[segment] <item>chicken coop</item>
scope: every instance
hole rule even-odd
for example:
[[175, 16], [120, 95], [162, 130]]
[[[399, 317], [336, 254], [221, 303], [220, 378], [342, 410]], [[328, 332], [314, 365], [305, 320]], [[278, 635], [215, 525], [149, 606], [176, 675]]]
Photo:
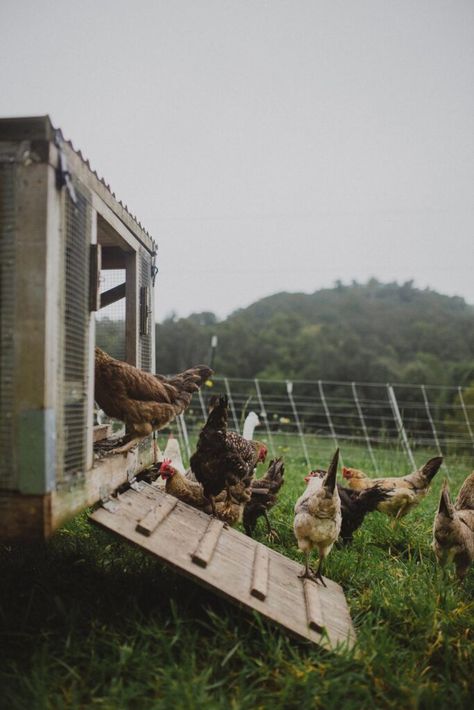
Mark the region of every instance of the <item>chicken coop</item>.
[[29, 118], [0, 119], [0, 536], [1, 540], [45, 538], [66, 520], [107, 495], [153, 461], [153, 443], [150, 437], [126, 456], [94, 455], [94, 442], [105, 428], [94, 425], [94, 348], [97, 343], [112, 355], [151, 372], [154, 367], [153, 289], [156, 270], [156, 243], [83, 158], [52, 124], [48, 116]]

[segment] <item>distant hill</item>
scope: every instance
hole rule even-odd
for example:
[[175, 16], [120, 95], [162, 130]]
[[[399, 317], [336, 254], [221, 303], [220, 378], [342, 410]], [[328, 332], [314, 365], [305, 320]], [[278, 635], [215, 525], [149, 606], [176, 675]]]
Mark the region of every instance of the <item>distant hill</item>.
[[474, 378], [474, 308], [458, 297], [449, 297], [428, 289], [422, 290], [415, 288], [412, 282], [383, 284], [371, 279], [367, 284], [337, 285], [333, 288], [320, 290], [312, 294], [282, 292], [262, 299], [244, 309], [237, 310], [220, 323], [212, 313], [194, 314], [187, 318], [170, 317], [157, 326], [157, 369], [161, 372], [175, 372], [197, 362], [208, 362], [211, 335], [218, 334], [218, 347], [214, 365], [217, 374], [232, 377], [255, 377], [379, 381], [443, 384], [466, 384]]

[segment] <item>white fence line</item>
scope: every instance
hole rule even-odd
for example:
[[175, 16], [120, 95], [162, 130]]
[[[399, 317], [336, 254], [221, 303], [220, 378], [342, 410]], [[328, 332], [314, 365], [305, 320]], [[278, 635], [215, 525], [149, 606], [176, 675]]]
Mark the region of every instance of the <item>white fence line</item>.
[[[457, 453], [472, 455], [474, 418], [474, 404], [469, 404], [461, 387], [438, 387], [426, 385], [379, 384], [354, 382], [213, 378], [214, 392], [226, 392], [229, 398], [229, 424], [240, 431], [245, 417], [253, 409], [260, 417], [263, 430], [256, 438], [264, 438], [273, 457], [277, 452], [276, 441], [286, 437], [300, 450], [307, 467], [321, 465], [320, 454], [321, 445], [327, 446], [331, 440], [335, 446], [340, 445], [343, 452], [352, 446], [364, 447], [374, 470], [378, 472], [378, 453], [380, 448], [391, 447], [405, 457], [410, 467], [416, 466], [430, 449], [439, 455]], [[179, 424], [179, 434], [188, 452], [206, 417], [206, 395], [200, 393]]]

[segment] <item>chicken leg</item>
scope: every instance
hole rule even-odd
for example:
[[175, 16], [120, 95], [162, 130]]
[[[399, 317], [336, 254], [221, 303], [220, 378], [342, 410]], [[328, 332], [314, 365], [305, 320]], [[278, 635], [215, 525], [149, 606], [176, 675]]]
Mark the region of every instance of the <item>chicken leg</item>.
[[309, 563], [309, 557], [310, 553], [309, 552], [305, 552], [305, 565], [303, 573], [298, 575], [299, 578], [304, 579], [304, 578], [311, 579], [315, 582], [315, 575], [314, 571], [310, 568]]
[[316, 571], [314, 574], [313, 578], [316, 582], [320, 581], [323, 586], [327, 587], [326, 583], [324, 581], [321, 570], [324, 557], [320, 557], [319, 560], [318, 566]]
[[268, 532], [268, 537], [271, 542], [278, 541], [279, 541], [279, 536], [276, 530], [272, 528], [271, 524], [269, 520], [268, 515], [266, 510], [264, 510], [264, 516], [266, 521]]

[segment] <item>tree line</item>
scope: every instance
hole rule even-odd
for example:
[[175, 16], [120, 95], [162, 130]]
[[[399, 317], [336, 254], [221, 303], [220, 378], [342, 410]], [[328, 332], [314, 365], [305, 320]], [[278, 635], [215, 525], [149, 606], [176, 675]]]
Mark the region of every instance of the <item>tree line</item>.
[[[461, 388], [474, 427], [474, 308], [459, 297], [450, 297], [428, 289], [417, 289], [412, 282], [383, 284], [372, 278], [367, 284], [337, 282], [332, 288], [318, 290], [312, 294], [281, 292], [262, 299], [220, 320], [211, 312], [195, 313], [183, 319], [172, 313], [156, 326], [156, 372], [172, 374], [198, 363], [212, 364], [217, 376], [242, 379], [253, 378], [276, 380], [319, 380], [441, 385]], [[436, 390], [432, 394], [435, 415], [444, 420], [446, 431], [452, 435], [466, 427], [455, 390]], [[117, 357], [121, 357], [120, 344], [124, 338], [124, 322], [105, 319], [98, 323], [99, 344]], [[404, 400], [420, 397], [420, 391], [405, 389]], [[211, 353], [211, 339], [217, 335], [217, 348]], [[362, 396], [371, 396], [370, 389], [361, 387]], [[265, 387], [271, 395], [273, 385], [266, 383]], [[380, 430], [385, 424], [380, 411]], [[304, 386], [299, 385], [299, 392], [304, 395]], [[336, 397], [339, 388], [335, 384], [333, 390]]]

